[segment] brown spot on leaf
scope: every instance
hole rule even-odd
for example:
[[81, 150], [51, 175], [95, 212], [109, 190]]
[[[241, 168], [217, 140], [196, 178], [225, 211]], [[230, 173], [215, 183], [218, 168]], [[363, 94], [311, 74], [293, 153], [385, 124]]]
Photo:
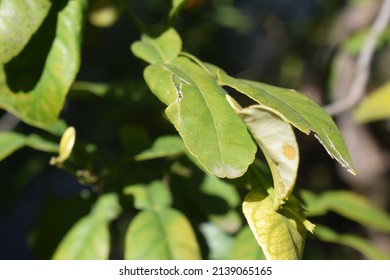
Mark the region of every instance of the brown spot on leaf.
[[289, 144], [288, 143], [284, 143], [283, 146], [283, 153], [286, 158], [290, 160], [293, 160], [296, 156], [296, 152], [294, 148], [295, 147], [293, 147]]

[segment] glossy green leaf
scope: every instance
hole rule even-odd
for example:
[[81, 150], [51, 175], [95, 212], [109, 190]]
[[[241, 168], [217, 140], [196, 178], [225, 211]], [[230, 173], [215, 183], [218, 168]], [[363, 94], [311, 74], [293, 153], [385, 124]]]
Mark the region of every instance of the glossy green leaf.
[[360, 123], [364, 123], [373, 121], [377, 121], [386, 119], [390, 119], [390, 81], [369, 94], [365, 99], [363, 99], [354, 112], [354, 117], [356, 121]]
[[228, 103], [225, 97], [226, 92], [220, 87], [212, 76], [202, 68], [187, 58], [180, 57], [168, 64], [157, 64], [149, 66], [145, 69], [144, 76], [149, 87], [156, 96], [168, 106], [165, 112], [178, 131], [190, 153], [195, 156], [207, 171], [219, 177], [226, 177], [231, 178], [240, 177], [247, 169], [249, 164], [253, 162], [256, 150], [256, 146], [242, 121], [234, 112]]
[[13, 132], [1, 132], [0, 135], [0, 161], [7, 157], [25, 145], [25, 136], [21, 134]]
[[172, 25], [175, 20], [177, 16], [188, 1], [189, 0], [172, 0], [172, 7], [169, 13], [169, 20], [168, 20], [170, 25]]
[[181, 50], [182, 46], [182, 42], [180, 37], [175, 30], [171, 28], [166, 31], [160, 35], [156, 38], [153, 38], [146, 34], [142, 34], [141, 41], [134, 42], [131, 46], [131, 49], [134, 55], [138, 57], [151, 64], [160, 63], [168, 63], [175, 59], [179, 54]]
[[189, 222], [182, 213], [172, 208], [162, 208], [153, 210], [145, 210], [139, 213], [131, 222], [126, 234], [125, 243], [125, 259], [132, 260], [180, 260], [201, 259], [200, 252], [195, 235]]
[[349, 234], [340, 234], [336, 232], [331, 229], [321, 225], [318, 225], [315, 232], [315, 236], [321, 240], [326, 242], [330, 242], [342, 245], [347, 246], [356, 250], [367, 257], [368, 259], [377, 260], [386, 260], [390, 259], [390, 256], [384, 253], [376, 248], [369, 242], [365, 239], [355, 235]]
[[139, 210], [150, 209], [158, 209], [170, 206], [172, 202], [172, 198], [170, 192], [166, 186], [162, 182], [158, 181], [155, 181], [147, 185], [140, 184], [128, 186], [124, 188], [124, 195], [132, 195], [134, 198], [134, 207]]
[[49, 128], [56, 121], [61, 110], [67, 93], [78, 71], [80, 62], [80, 48], [84, 11], [87, 0], [60, 2], [54, 3], [46, 19], [19, 55], [6, 64], [0, 67], [0, 107], [14, 114], [27, 123], [45, 129]]
[[186, 150], [185, 146], [181, 138], [177, 136], [162, 136], [156, 139], [151, 148], [144, 151], [137, 155], [136, 155], [135, 159], [140, 161], [142, 160], [146, 160], [164, 157], [171, 157], [185, 152]]
[[[266, 107], [259, 105], [253, 105], [239, 110], [238, 105], [235, 105], [235, 109], [245, 122], [252, 135], [259, 145], [270, 167], [273, 177], [275, 196], [274, 206], [275, 210], [279, 209], [280, 205], [283, 204], [291, 193], [293, 189], [297, 175], [299, 163], [299, 152], [298, 147], [293, 130], [290, 124], [283, 119], [277, 114], [270, 111]], [[234, 101], [229, 97], [231, 105]]]
[[304, 216], [304, 212], [301, 206], [297, 200], [290, 196], [289, 200], [285, 203], [280, 211], [275, 211], [273, 206], [274, 198], [274, 189], [270, 187], [266, 190], [261, 186], [257, 184], [253, 184], [251, 190], [245, 198], [243, 205], [243, 212], [254, 235], [258, 243], [261, 247], [267, 259], [274, 260], [301, 259], [303, 252], [306, 234], [306, 228], [313, 231], [314, 226], [308, 222]]
[[217, 76], [221, 85], [230, 87], [246, 95], [271, 111], [280, 115], [286, 120], [306, 134], [308, 134], [313, 131], [316, 137], [326, 149], [330, 156], [336, 159], [342, 166], [347, 168], [351, 173], [355, 174], [352, 161], [342, 136], [340, 132], [331, 117], [318, 105], [313, 101], [305, 96], [293, 90], [285, 89], [247, 80], [232, 78], [221, 70], [208, 66]]
[[97, 260], [101, 260], [108, 259], [110, 246], [109, 224], [117, 215], [120, 209], [118, 198], [116, 194], [105, 194], [99, 199], [89, 215], [86, 216], [77, 222], [70, 230], [60, 243], [53, 256], [53, 259], [60, 260], [80, 260], [84, 259]]
[[390, 233], [390, 215], [374, 206], [370, 201], [363, 196], [349, 191], [329, 191], [325, 192], [320, 195], [315, 195], [306, 191], [302, 196], [305, 202], [308, 211], [308, 215], [322, 215], [326, 213], [326, 211], [333, 211], [349, 219], [378, 231]]
[[256, 240], [252, 232], [248, 226], [245, 226], [237, 235], [231, 247], [231, 251], [230, 251], [228, 259], [235, 260], [265, 260], [266, 258], [262, 250], [258, 245]]
[[49, 11], [52, 4], [50, 0], [33, 0], [35, 1], [27, 0], [2, 0], [0, 3], [0, 64], [6, 63], [19, 54], [42, 23]]

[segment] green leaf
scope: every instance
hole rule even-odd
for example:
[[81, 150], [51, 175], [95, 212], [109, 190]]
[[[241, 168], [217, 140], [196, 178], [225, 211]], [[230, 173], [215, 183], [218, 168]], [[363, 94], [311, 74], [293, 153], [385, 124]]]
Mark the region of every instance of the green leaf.
[[376, 260], [389, 260], [390, 256], [385, 254], [376, 248], [369, 242], [367, 240], [355, 235], [347, 234], [340, 234], [336, 232], [331, 229], [321, 225], [317, 225], [315, 235], [317, 237], [321, 240], [326, 242], [330, 242], [342, 245], [347, 246], [356, 250], [364, 255], [369, 259]]
[[140, 210], [149, 209], [158, 209], [172, 205], [172, 198], [170, 193], [166, 186], [162, 182], [158, 181], [154, 181], [148, 185], [139, 184], [135, 185], [131, 185], [124, 188], [124, 195], [132, 195], [134, 198], [134, 204], [135, 208]]
[[6, 63], [19, 54], [42, 23], [49, 11], [52, 4], [50, 0], [36, 0], [32, 1], [28, 0], [2, 0], [0, 3], [0, 64]]
[[52, 153], [58, 152], [59, 148], [58, 144], [48, 140], [36, 134], [31, 134], [27, 136], [19, 133], [13, 132], [0, 132], [0, 161], [7, 157], [16, 151], [26, 146], [40, 151], [49, 152], [54, 152]]
[[[55, 2], [44, 22], [19, 55], [6, 64], [0, 67], [0, 107], [14, 114], [28, 124], [42, 128], [47, 130], [56, 121], [61, 110], [67, 93], [78, 71], [80, 62], [80, 49], [84, 12], [88, 0], [76, 0], [78, 1]], [[35, 11], [28, 10], [28, 14], [35, 14]]]
[[181, 138], [177, 136], [162, 136], [156, 139], [151, 148], [144, 151], [137, 155], [136, 155], [135, 159], [139, 161], [152, 159], [164, 157], [171, 157], [185, 152], [186, 150], [185, 146]]
[[97, 260], [101, 260], [108, 259], [110, 246], [109, 224], [117, 215], [120, 209], [118, 198], [116, 194], [105, 194], [98, 200], [91, 213], [80, 220], [75, 224], [63, 239], [56, 250], [53, 256], [53, 259], [60, 260], [80, 260], [84, 259]]
[[140, 41], [135, 42], [131, 45], [131, 49], [134, 55], [151, 64], [160, 63], [168, 63], [175, 59], [179, 54], [181, 50], [182, 46], [182, 42], [180, 37], [175, 30], [171, 28], [161, 34], [157, 38], [153, 38], [147, 34], [143, 34]]
[[330, 156], [334, 158], [344, 167], [348, 169], [351, 173], [355, 174], [352, 161], [342, 136], [340, 132], [331, 117], [318, 105], [313, 101], [305, 96], [293, 90], [276, 87], [252, 81], [232, 78], [220, 69], [217, 69], [215, 66], [209, 67], [217, 76], [221, 85], [230, 87], [246, 95], [269, 110], [279, 115], [303, 132], [307, 134], [313, 131], [316, 137], [326, 149]]
[[363, 99], [354, 112], [354, 118], [357, 122], [361, 123], [365, 123], [369, 122], [382, 120], [386, 119], [390, 119], [390, 82], [386, 83], [374, 91], [369, 94], [365, 99]]
[[202, 68], [185, 57], [180, 57], [168, 64], [157, 64], [149, 66], [145, 69], [144, 76], [147, 83], [152, 92], [164, 103], [168, 105], [165, 112], [178, 131], [190, 153], [195, 156], [207, 171], [219, 177], [226, 177], [231, 178], [240, 177], [247, 169], [249, 164], [253, 162], [256, 150], [256, 146], [242, 121], [234, 112], [228, 103], [225, 97], [226, 92], [220, 87], [212, 76]]
[[132, 260], [178, 260], [201, 259], [200, 253], [196, 239], [190, 223], [179, 211], [171, 208], [162, 208], [153, 210], [145, 210], [139, 213], [131, 222], [126, 234], [125, 243], [125, 259]]
[[25, 145], [25, 136], [21, 134], [13, 132], [1, 132], [0, 135], [0, 161], [7, 157]]
[[313, 231], [314, 226], [307, 221], [303, 214], [304, 212], [299, 202], [294, 197], [290, 196], [289, 200], [285, 203], [280, 211], [275, 211], [273, 206], [274, 198], [274, 188], [268, 187], [266, 191], [261, 185], [255, 183], [243, 202], [243, 212], [254, 235], [258, 243], [261, 247], [267, 259], [279, 260], [296, 259], [301, 259], [303, 252], [306, 234], [306, 229]]
[[318, 196], [307, 194], [303, 196], [307, 205], [308, 215], [322, 215], [326, 213], [326, 211], [333, 211], [349, 219], [371, 228], [378, 231], [390, 233], [390, 215], [374, 206], [370, 201], [363, 196], [349, 191], [327, 191]]
[[238, 234], [235, 239], [231, 247], [231, 251], [230, 251], [228, 259], [233, 260], [265, 260], [266, 258], [262, 250], [258, 245], [256, 240], [252, 232], [248, 226], [245, 226]]
[[188, 1], [189, 0], [172, 0], [172, 7], [169, 13], [169, 17], [168, 21], [169, 25], [172, 25], [178, 15], [182, 9]]
[[[235, 105], [234, 108], [244, 121], [252, 135], [259, 145], [270, 167], [273, 177], [275, 192], [274, 210], [277, 210], [285, 202], [292, 191], [294, 186], [298, 170], [299, 162], [299, 152], [298, 147], [293, 130], [290, 124], [284, 120], [277, 114], [270, 111], [266, 107], [259, 105], [253, 105], [239, 110], [238, 105]], [[236, 102], [229, 97], [230, 103]]]
[[57, 153], [59, 150], [59, 144], [48, 140], [39, 135], [35, 134], [30, 134], [26, 139], [25, 145], [37, 150], [47, 152]]

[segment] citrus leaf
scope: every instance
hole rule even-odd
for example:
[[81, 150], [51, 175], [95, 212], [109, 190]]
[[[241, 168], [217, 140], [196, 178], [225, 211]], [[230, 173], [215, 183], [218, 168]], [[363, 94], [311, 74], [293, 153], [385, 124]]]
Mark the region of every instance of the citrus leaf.
[[209, 66], [209, 69], [213, 71], [218, 78], [221, 85], [230, 87], [246, 95], [266, 108], [273, 112], [278, 112], [286, 120], [303, 132], [307, 134], [313, 131], [316, 137], [325, 148], [331, 157], [336, 159], [340, 164], [353, 174], [355, 174], [352, 161], [342, 136], [340, 132], [331, 117], [318, 105], [313, 101], [305, 96], [293, 90], [286, 89], [242, 79], [236, 79], [227, 75], [224, 71], [213, 66]]
[[109, 224], [117, 215], [120, 208], [118, 198], [116, 194], [106, 194], [100, 197], [90, 214], [79, 220], [71, 229], [63, 239], [56, 250], [53, 256], [53, 259], [60, 260], [80, 260], [84, 259], [97, 260], [101, 260], [108, 259], [110, 246]]
[[147, 83], [152, 92], [164, 103], [168, 105], [165, 112], [178, 131], [190, 153], [195, 156], [207, 171], [216, 176], [232, 178], [239, 177], [247, 170], [249, 164], [253, 162], [256, 150], [256, 146], [241, 119], [237, 116], [229, 105], [225, 97], [226, 92], [218, 85], [214, 77], [187, 58], [179, 57], [170, 63], [150, 65], [145, 69], [144, 76]]
[[171, 28], [166, 31], [158, 36], [157, 38], [153, 38], [146, 34], [142, 34], [141, 41], [134, 42], [131, 46], [131, 49], [134, 55], [151, 64], [160, 63], [169, 63], [178, 56], [181, 50], [182, 46], [182, 42], [180, 37], [175, 30]]
[[[259, 145], [270, 167], [273, 177], [275, 193], [274, 210], [279, 209], [280, 205], [284, 203], [292, 191], [295, 183], [299, 164], [299, 152], [298, 147], [293, 130], [290, 124], [284, 120], [276, 113], [269, 111], [268, 108], [260, 105], [253, 105], [242, 109], [238, 109], [239, 105], [235, 105], [235, 109], [244, 121], [252, 135]], [[232, 103], [231, 96], [227, 99]]]
[[371, 93], [364, 99], [363, 99], [354, 112], [354, 118], [357, 122], [362, 123], [387, 119], [390, 119], [390, 82], [388, 82]]
[[307, 228], [313, 231], [314, 226], [310, 224], [303, 215], [303, 210], [298, 201], [291, 196], [287, 202], [285, 203], [280, 211], [275, 211], [273, 206], [274, 198], [274, 189], [270, 187], [266, 189], [257, 184], [252, 184], [252, 188], [245, 198], [243, 205], [243, 212], [254, 235], [258, 243], [261, 247], [267, 259], [276, 260], [301, 259], [303, 252]]
[[25, 145], [32, 148], [36, 150], [47, 152], [51, 152], [55, 153], [59, 151], [59, 147], [58, 143], [53, 142], [46, 139], [39, 135], [35, 134], [31, 134], [26, 137], [26, 140]]
[[[370, 201], [363, 196], [349, 191], [327, 191], [320, 195], [308, 194], [303, 195], [303, 199], [305, 199], [308, 215], [322, 215], [326, 213], [326, 211], [332, 211], [342, 216], [378, 231], [390, 233], [390, 215], [374, 206]], [[320, 204], [320, 207], [316, 206]]]
[[47, 152], [58, 152], [59, 148], [58, 144], [48, 140], [36, 134], [31, 134], [27, 136], [19, 133], [13, 132], [0, 132], [0, 161], [7, 157], [19, 149], [23, 148], [23, 147], [27, 146], [36, 150]]
[[369, 242], [365, 239], [355, 235], [347, 234], [340, 234], [334, 231], [333, 230], [322, 225], [317, 225], [315, 233], [315, 236], [321, 240], [326, 242], [330, 242], [350, 247], [361, 253], [370, 259], [375, 260], [388, 260], [390, 257], [376, 248]]
[[175, 156], [179, 154], [184, 153], [186, 150], [182, 140], [180, 137], [171, 135], [173, 136], [162, 136], [156, 139], [151, 148], [144, 151], [136, 155], [135, 159], [139, 161], [152, 159], [164, 157], [168, 157]]
[[14, 132], [1, 132], [0, 135], [0, 161], [7, 157], [25, 145], [25, 136], [21, 134]]
[[36, 31], [42, 23], [49, 11], [52, 3], [48, 0], [17, 0], [19, 1], [11, 0], [2, 0], [0, 3], [0, 64], [6, 63], [21, 52], [31, 37]]
[[258, 245], [256, 240], [252, 232], [248, 226], [245, 226], [238, 234], [235, 238], [234, 242], [231, 246], [231, 250], [229, 254], [229, 259], [234, 260], [265, 260], [266, 258], [262, 250]]
[[179, 260], [200, 259], [200, 253], [194, 233], [190, 224], [183, 214], [176, 210], [171, 208], [163, 208], [156, 210], [145, 210], [139, 213], [131, 222], [126, 234], [125, 241], [125, 259], [132, 260]]
[[[67, 93], [74, 79], [79, 68], [80, 60], [81, 26], [82, 28], [84, 10], [88, 0], [76, 0], [78, 1], [55, 2], [45, 20], [20, 54], [6, 64], [0, 67], [0, 107], [14, 114], [28, 124], [45, 129], [50, 127], [57, 119], [64, 102]], [[34, 14], [30, 9], [27, 13]]]
[[124, 188], [124, 195], [132, 195], [134, 198], [134, 207], [139, 210], [150, 209], [158, 209], [170, 206], [172, 202], [172, 198], [170, 193], [166, 186], [162, 182], [158, 181], [154, 181], [148, 185], [136, 184], [138, 185], [131, 185]]

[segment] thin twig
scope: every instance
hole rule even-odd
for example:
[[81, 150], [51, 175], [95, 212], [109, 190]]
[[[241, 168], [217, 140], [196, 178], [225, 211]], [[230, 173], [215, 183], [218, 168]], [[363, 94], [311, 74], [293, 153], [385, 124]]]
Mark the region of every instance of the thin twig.
[[378, 15], [371, 27], [365, 41], [361, 52], [357, 60], [356, 67], [356, 71], [353, 79], [350, 85], [348, 93], [344, 98], [337, 100], [323, 108], [331, 115], [336, 115], [346, 111], [353, 107], [361, 100], [364, 95], [366, 86], [370, 75], [370, 66], [377, 42], [381, 34], [388, 24], [390, 16], [390, 0], [383, 0], [381, 7], [380, 6]]

